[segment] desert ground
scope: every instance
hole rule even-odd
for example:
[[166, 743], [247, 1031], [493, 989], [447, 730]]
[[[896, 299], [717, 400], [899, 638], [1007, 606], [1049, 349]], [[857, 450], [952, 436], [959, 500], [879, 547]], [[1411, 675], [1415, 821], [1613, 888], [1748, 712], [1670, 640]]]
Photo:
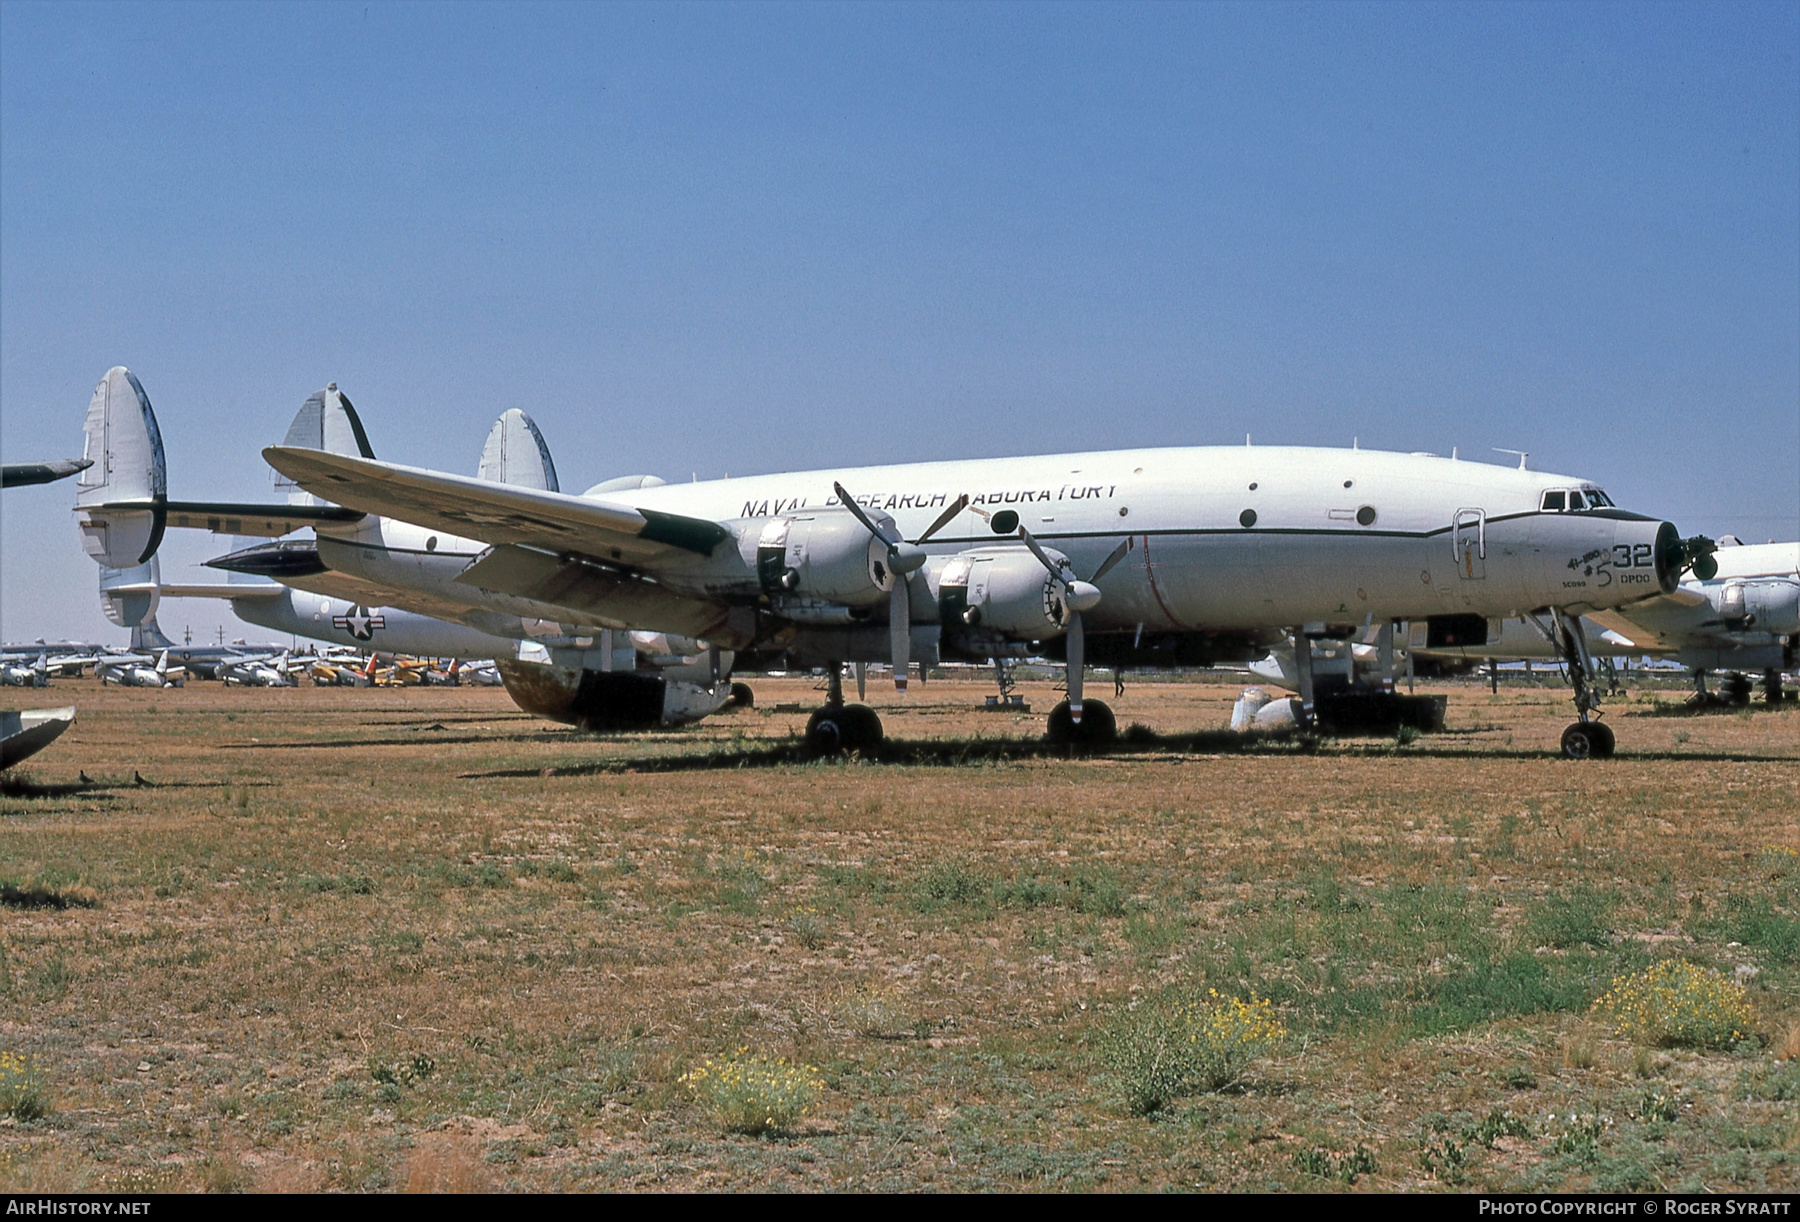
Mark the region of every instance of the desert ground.
[[[1126, 742], [1090, 756], [1040, 744], [1050, 684], [1024, 684], [1032, 715], [983, 712], [984, 678], [871, 694], [891, 738], [877, 758], [806, 759], [797, 741], [818, 680], [756, 679], [757, 705], [671, 732], [594, 736], [526, 717], [497, 689], [120, 690], [69, 680], [25, 703], [79, 705], [74, 728], [0, 787], [0, 1055], [14, 1058], [12, 1111], [0, 1119], [0, 1190], [815, 1190], [1794, 1190], [1800, 1177], [1800, 719], [1794, 704], [1690, 715], [1677, 688], [1632, 690], [1608, 703], [1618, 756], [1573, 764], [1554, 754], [1569, 698], [1550, 684], [1422, 683], [1450, 697], [1446, 733], [1406, 739], [1239, 738], [1223, 730], [1241, 678], [1130, 681], [1114, 705]], [[1268, 1002], [1282, 1032], [1232, 1082], [1144, 1107], [1131, 1101], [1133, 1017], [1221, 997]], [[1743, 984], [1754, 1027], [1726, 1048], [1634, 1042], [1590, 1009], [1615, 978], [1673, 958]], [[738, 1133], [683, 1076], [736, 1056], [784, 1059], [814, 1098], [772, 1132]]]

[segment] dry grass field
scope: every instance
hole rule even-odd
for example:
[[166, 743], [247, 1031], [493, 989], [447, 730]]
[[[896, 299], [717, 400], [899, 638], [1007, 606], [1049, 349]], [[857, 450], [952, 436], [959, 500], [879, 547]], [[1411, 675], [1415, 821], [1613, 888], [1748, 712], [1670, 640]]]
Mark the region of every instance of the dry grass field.
[[[66, 682], [44, 696], [80, 705], [79, 724], [0, 791], [0, 1058], [0, 1189], [188, 1190], [1005, 1189], [1772, 1189], [1800, 1187], [1800, 712], [1678, 714], [1679, 691], [1640, 693], [1609, 704], [1619, 756], [1575, 765], [1552, 754], [1570, 709], [1563, 689], [1448, 684], [1448, 731], [1418, 740], [1239, 740], [1223, 732], [1235, 682], [1134, 683], [1114, 706], [1130, 741], [1104, 757], [1072, 758], [1038, 745], [1049, 685], [1025, 685], [1033, 719], [978, 711], [987, 684], [954, 681], [876, 697], [892, 739], [880, 760], [805, 760], [796, 749], [812, 682], [758, 681], [759, 706], [676, 732], [597, 738], [522, 716], [498, 689], [124, 691]], [[1206, 994], [1269, 1001], [1284, 1033], [1223, 1089], [1178, 1094], [1145, 1116], [1129, 1103], [1155, 1018]], [[1633, 1043], [1589, 1011], [1614, 978], [1676, 957], [1745, 983], [1755, 1031], [1714, 1050]], [[758, 1136], [734, 1131], [683, 1076], [742, 1049], [822, 1083], [809, 1107]]]

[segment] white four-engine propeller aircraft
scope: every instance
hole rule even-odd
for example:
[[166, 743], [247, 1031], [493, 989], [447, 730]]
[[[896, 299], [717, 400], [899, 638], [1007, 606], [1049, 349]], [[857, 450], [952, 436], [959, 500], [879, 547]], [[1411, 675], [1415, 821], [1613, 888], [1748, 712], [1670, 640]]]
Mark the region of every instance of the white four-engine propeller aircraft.
[[[327, 504], [310, 507], [229, 507], [289, 528], [314, 526], [318, 558], [328, 569], [423, 598], [591, 627], [672, 632], [730, 650], [782, 650], [799, 665], [825, 665], [832, 686], [807, 735], [819, 747], [873, 745], [882, 731], [873, 710], [843, 704], [842, 663], [891, 660], [899, 683], [912, 663], [1047, 654], [1067, 657], [1069, 700], [1050, 715], [1052, 737], [1101, 738], [1112, 734], [1111, 710], [1082, 696], [1084, 665], [1191, 664], [1254, 660], [1290, 630], [1305, 640], [1403, 620], [1472, 624], [1537, 611], [1550, 623], [1574, 684], [1578, 720], [1563, 733], [1563, 752], [1578, 759], [1612, 752], [1580, 616], [1675, 590], [1682, 573], [1711, 554], [1709, 539], [1683, 539], [1672, 524], [1617, 508], [1594, 485], [1569, 477], [1416, 454], [1292, 447], [1189, 447], [899, 465], [665, 485], [637, 478], [598, 486], [579, 497], [286, 444], [263, 451], [272, 467]], [[97, 388], [87, 427], [97, 478], [85, 481], [76, 507], [90, 554], [115, 568], [141, 561], [167, 523], [220, 516], [219, 507], [168, 504], [159, 476], [145, 495], [119, 497], [95, 446], [113, 444], [104, 423], [118, 369]], [[1582, 488], [1582, 512], [1546, 510], [1546, 491]], [[1298, 658], [1303, 711], [1313, 708], [1309, 649]]]

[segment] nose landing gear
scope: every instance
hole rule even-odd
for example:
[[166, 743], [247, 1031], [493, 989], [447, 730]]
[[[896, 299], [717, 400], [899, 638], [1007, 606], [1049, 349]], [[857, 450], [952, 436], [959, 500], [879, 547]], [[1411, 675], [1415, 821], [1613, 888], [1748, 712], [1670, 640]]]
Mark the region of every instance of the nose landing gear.
[[1611, 757], [1615, 748], [1615, 736], [1610, 728], [1596, 719], [1601, 699], [1596, 679], [1596, 670], [1585, 636], [1580, 617], [1558, 608], [1551, 608], [1552, 626], [1547, 628], [1533, 615], [1531, 621], [1555, 646], [1562, 658], [1573, 690], [1578, 720], [1566, 728], [1561, 737], [1561, 752], [1565, 758], [1576, 760]]
[[827, 667], [827, 703], [809, 718], [805, 734], [805, 741], [809, 749], [818, 754], [832, 754], [840, 751], [870, 750], [880, 745], [884, 737], [884, 731], [879, 717], [874, 710], [863, 704], [845, 704], [843, 699], [841, 663], [834, 663]]

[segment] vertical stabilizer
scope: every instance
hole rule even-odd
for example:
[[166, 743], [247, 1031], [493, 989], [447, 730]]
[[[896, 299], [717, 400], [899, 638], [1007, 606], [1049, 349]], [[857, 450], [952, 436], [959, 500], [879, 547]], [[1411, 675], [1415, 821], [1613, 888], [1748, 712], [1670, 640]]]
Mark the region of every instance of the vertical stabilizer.
[[[283, 442], [285, 446], [320, 450], [330, 453], [374, 459], [375, 455], [356, 409], [334, 382], [307, 399], [293, 420]], [[286, 493], [289, 504], [314, 506], [328, 503], [302, 490], [292, 481], [276, 472], [274, 479], [275, 488]]]
[[124, 568], [145, 563], [156, 553], [166, 522], [166, 468], [162, 439], [151, 405], [139, 381], [123, 366], [111, 368], [96, 386], [84, 423], [84, 458], [91, 461], [78, 480], [76, 510], [85, 551], [104, 567]]
[[176, 644], [162, 632], [154, 614], [151, 617], [133, 629], [130, 644], [133, 651], [169, 650]]
[[160, 601], [161, 592], [159, 559], [154, 556], [145, 563], [128, 568], [119, 569], [102, 566], [99, 581], [102, 610], [112, 624], [135, 631], [144, 624], [153, 623]]
[[560, 488], [550, 451], [535, 423], [525, 411], [515, 408], [502, 414], [491, 429], [483, 449], [477, 474], [480, 479], [531, 489], [558, 492]]

